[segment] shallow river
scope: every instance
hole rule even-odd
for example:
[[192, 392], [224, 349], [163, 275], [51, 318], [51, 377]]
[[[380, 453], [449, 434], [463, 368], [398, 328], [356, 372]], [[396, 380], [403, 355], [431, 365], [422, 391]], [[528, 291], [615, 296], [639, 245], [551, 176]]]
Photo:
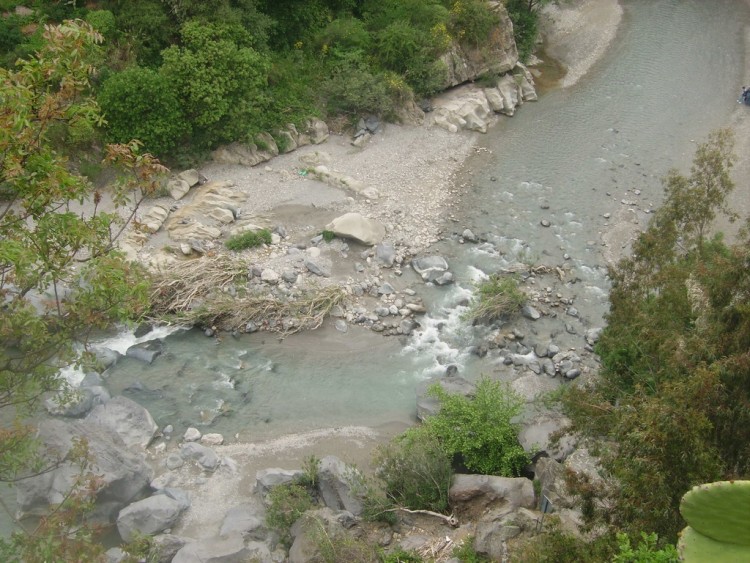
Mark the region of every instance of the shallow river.
[[[555, 265], [567, 262], [580, 282], [562, 290], [574, 296], [583, 328], [602, 325], [606, 306], [607, 281], [600, 238], [624, 207], [645, 210], [660, 202], [660, 179], [671, 165], [685, 169], [692, 157], [696, 141], [703, 140], [709, 131], [728, 122], [736, 104], [743, 66], [742, 29], [750, 18], [744, 4], [729, 0], [624, 1], [625, 19], [612, 49], [580, 83], [568, 89], [545, 92], [538, 103], [525, 105], [512, 119], [505, 118], [479, 142], [483, 150], [466, 163], [467, 192], [445, 232], [467, 228], [488, 238], [494, 246], [461, 245], [454, 236], [434, 249], [447, 257], [459, 283], [448, 289], [430, 289], [414, 282], [433, 307], [425, 329], [407, 344], [352, 327], [345, 335], [329, 329], [280, 341], [270, 333], [210, 339], [195, 331], [166, 338], [164, 352], [150, 367], [129, 358], [122, 358], [106, 382], [114, 394], [124, 393], [149, 408], [160, 425], [172, 424], [179, 433], [188, 425], [248, 441], [310, 429], [346, 425], [377, 426], [395, 422], [407, 424], [415, 419], [414, 386], [420, 380], [444, 370], [445, 363], [460, 363], [462, 374], [473, 379], [493, 368], [491, 359], [479, 360], [464, 351], [472, 329], [460, 320], [460, 301], [470, 294], [472, 281], [519, 259]], [[556, 332], [555, 325], [542, 323], [534, 330]], [[550, 221], [550, 227], [539, 226], [542, 219]]]

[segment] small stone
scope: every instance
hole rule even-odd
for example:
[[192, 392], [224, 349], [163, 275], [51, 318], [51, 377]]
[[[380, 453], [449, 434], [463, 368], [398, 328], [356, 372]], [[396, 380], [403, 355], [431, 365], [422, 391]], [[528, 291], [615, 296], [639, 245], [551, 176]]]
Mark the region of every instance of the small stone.
[[198, 429], [193, 427], [189, 427], [185, 432], [182, 439], [186, 442], [196, 442], [201, 439], [201, 433]]
[[550, 227], [551, 225], [550, 221], [546, 219], [542, 219], [540, 222], [541, 226], [546, 227]]
[[180, 467], [184, 464], [184, 460], [180, 455], [176, 453], [172, 453], [166, 458], [165, 463], [166, 467], [171, 470], [174, 470]]
[[210, 446], [217, 446], [223, 444], [224, 440], [223, 435], [216, 433], [207, 433], [200, 438], [200, 442], [205, 445]]

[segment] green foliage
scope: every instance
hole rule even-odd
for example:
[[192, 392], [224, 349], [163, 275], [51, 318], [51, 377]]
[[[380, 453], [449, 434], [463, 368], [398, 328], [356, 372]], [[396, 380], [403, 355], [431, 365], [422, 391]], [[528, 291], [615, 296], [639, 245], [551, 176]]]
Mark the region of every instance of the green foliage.
[[319, 474], [321, 461], [316, 455], [311, 455], [303, 460], [303, 470], [304, 474], [300, 483], [301, 484], [309, 488], [314, 489], [317, 485], [319, 481]]
[[416, 553], [412, 551], [407, 551], [399, 547], [397, 550], [387, 553], [382, 554], [380, 558], [381, 563], [423, 563], [424, 559]]
[[467, 313], [467, 319], [474, 321], [491, 322], [498, 319], [512, 316], [518, 313], [528, 299], [525, 293], [519, 289], [519, 284], [515, 278], [494, 273], [490, 278], [479, 283], [477, 287], [477, 294]]
[[529, 7], [529, 0], [507, 0], [506, 7], [510, 18], [513, 23], [514, 36], [520, 60], [526, 62], [533, 51], [537, 41], [539, 20], [537, 12]]
[[161, 71], [173, 85], [183, 105], [183, 112], [192, 124], [196, 144], [210, 148], [219, 143], [245, 138], [255, 113], [264, 110], [264, 94], [269, 68], [269, 60], [250, 46], [251, 37], [240, 28], [215, 24], [202, 24], [192, 21], [183, 25], [181, 29], [182, 46], [172, 46], [161, 53], [164, 61]]
[[123, 143], [135, 138], [141, 141], [145, 150], [157, 155], [167, 155], [189, 131], [190, 126], [183, 115], [178, 96], [171, 83], [165, 76], [151, 69], [138, 67], [132, 67], [122, 72], [111, 75], [103, 84], [97, 98], [107, 121], [107, 135], [109, 141]]
[[141, 65], [155, 68], [161, 64], [161, 52], [168, 47], [178, 36], [179, 28], [175, 21], [171, 18], [167, 10], [166, 4], [158, 0], [129, 0], [128, 2], [116, 3], [112, 1], [110, 7], [116, 17], [117, 29], [129, 37], [131, 47], [135, 52], [137, 61]]
[[458, 455], [468, 470], [489, 475], [518, 476], [524, 467], [529, 463], [529, 459], [518, 441], [518, 425], [511, 421], [522, 412], [523, 400], [499, 382], [484, 378], [478, 382], [474, 398], [469, 398], [456, 394], [449, 394], [439, 385], [432, 386], [429, 393], [440, 401], [440, 411], [426, 420], [425, 425], [427, 433], [439, 442], [442, 449], [450, 455]]
[[381, 559], [377, 549], [366, 541], [347, 534], [329, 534], [322, 522], [317, 522], [317, 526], [312, 533], [312, 539], [317, 547], [318, 553], [315, 560], [325, 563], [338, 563], [344, 561], [354, 563], [380, 563]]
[[591, 539], [586, 539], [563, 530], [558, 515], [553, 514], [545, 516], [544, 526], [541, 532], [522, 541], [511, 554], [511, 562], [516, 563], [599, 563], [611, 561], [616, 549], [615, 538], [608, 534]]
[[324, 241], [328, 243], [332, 242], [333, 240], [336, 236], [334, 232], [332, 231], [327, 230], [323, 230], [321, 234], [321, 237], [322, 235]]
[[259, 246], [263, 244], [271, 244], [271, 232], [266, 229], [262, 229], [257, 231], [248, 231], [232, 236], [225, 242], [225, 246], [230, 250], [239, 251]]
[[485, 0], [455, 0], [451, 2], [449, 28], [452, 35], [462, 42], [474, 47], [478, 47], [488, 40], [492, 29], [499, 23], [499, 19]]
[[[729, 247], [720, 238], [708, 239], [706, 235], [714, 213], [722, 208], [731, 182], [726, 172], [734, 159], [728, 151], [729, 137], [719, 131], [698, 147], [690, 178], [681, 180], [676, 172], [670, 172], [666, 200], [647, 229], [634, 244], [633, 256], [620, 262], [611, 273], [613, 283], [608, 324], [597, 347], [603, 362], [602, 378], [594, 388], [576, 391], [563, 398], [578, 428], [593, 436], [608, 438], [602, 448], [602, 463], [618, 487], [596, 493], [608, 499], [605, 510], [594, 510], [591, 515], [600, 522], [609, 522], [631, 534], [650, 529], [671, 542], [684, 525], [677, 509], [684, 491], [699, 483], [732, 478], [750, 473], [750, 386], [750, 308], [747, 304], [750, 293], [750, 251], [746, 240]], [[684, 462], [689, 451], [690, 463]]]
[[379, 447], [374, 458], [374, 464], [377, 468], [376, 474], [391, 505], [414, 509], [424, 509], [443, 513], [448, 510], [448, 493], [453, 472], [450, 459], [436, 438], [429, 433], [425, 427], [419, 427], [410, 430], [392, 440], [390, 443]]
[[678, 558], [677, 551], [673, 545], [667, 545], [662, 548], [658, 548], [658, 537], [655, 533], [649, 534], [641, 531], [639, 544], [634, 548], [627, 534], [617, 533], [618, 549], [611, 563], [678, 563]]
[[[23, 425], [25, 415], [33, 415], [39, 399], [46, 393], [66, 389], [58, 374], [60, 368], [75, 361], [88, 365], [88, 354], [79, 360], [76, 349], [86, 346], [90, 333], [139, 316], [146, 308], [150, 284], [146, 273], [113, 249], [127, 222], [117, 213], [104, 213], [99, 210], [101, 195], [69, 166], [66, 158], [58, 152], [52, 141], [101, 123], [96, 104], [90, 97], [89, 82], [101, 37], [85, 22], [69, 22], [59, 26], [44, 26], [44, 42], [35, 56], [11, 70], [0, 69], [0, 154], [2, 158], [0, 182], [7, 197], [0, 209], [0, 299], [4, 304], [0, 322], [0, 409], [15, 421], [0, 431], [0, 481], [12, 481], [43, 472], [51, 467], [50, 462], [40, 451], [31, 431]], [[9, 540], [0, 542], [0, 557], [4, 561], [93, 561], [99, 559], [104, 549], [95, 541], [96, 530], [83, 524], [97, 491], [97, 480], [88, 476], [85, 443], [79, 443], [68, 456], [68, 460], [81, 463], [80, 480], [62, 503], [43, 518], [34, 532], [13, 535]], [[122, 171], [121, 181], [111, 187], [114, 204], [125, 217], [133, 217], [141, 201], [154, 189], [158, 176], [166, 171], [152, 156], [138, 154], [137, 144], [108, 146], [106, 162]], [[88, 204], [90, 212], [80, 213], [81, 204]]]
[[372, 38], [362, 21], [353, 17], [335, 19], [316, 35], [315, 42], [317, 47], [322, 54], [327, 54], [329, 50], [335, 47], [345, 50], [360, 50], [364, 52], [368, 51], [372, 42]]
[[490, 563], [489, 559], [478, 554], [474, 548], [474, 536], [469, 536], [464, 538], [461, 544], [455, 547], [452, 552], [453, 557], [457, 559], [461, 563]]
[[107, 40], [111, 40], [116, 35], [117, 29], [115, 16], [110, 10], [95, 10], [87, 13], [84, 20], [88, 23]]
[[356, 54], [349, 59], [341, 61], [333, 71], [331, 75], [321, 86], [321, 94], [329, 111], [333, 114], [359, 115], [363, 114], [390, 115], [396, 110], [385, 79], [382, 75], [376, 74]]
[[270, 490], [268, 497], [269, 505], [266, 517], [266, 522], [269, 527], [279, 533], [282, 542], [288, 545], [291, 539], [290, 530], [293, 524], [308, 510], [314, 507], [313, 499], [309, 491], [305, 486], [295, 483], [290, 483], [276, 486]]

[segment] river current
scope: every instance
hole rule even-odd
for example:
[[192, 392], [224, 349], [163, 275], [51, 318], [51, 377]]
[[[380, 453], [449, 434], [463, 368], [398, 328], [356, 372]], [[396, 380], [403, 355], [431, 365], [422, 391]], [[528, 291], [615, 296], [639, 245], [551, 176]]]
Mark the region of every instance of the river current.
[[[633, 0], [623, 2], [625, 13], [621, 28], [607, 55], [574, 87], [543, 92], [538, 102], [523, 106], [513, 118], [503, 118], [480, 142], [480, 151], [465, 164], [466, 192], [444, 232], [460, 231], [467, 227], [487, 238], [493, 245], [463, 245], [453, 235], [433, 248], [448, 259], [458, 283], [447, 289], [414, 285], [432, 307], [423, 329], [406, 342], [353, 327], [344, 335], [330, 328], [281, 340], [269, 333], [213, 339], [193, 330], [164, 338], [164, 352], [150, 365], [123, 357], [106, 380], [112, 394], [125, 394], [150, 409], [160, 427], [171, 423], [179, 434], [189, 425], [249, 442], [312, 429], [349, 425], [364, 426], [414, 422], [416, 383], [444, 371], [446, 364], [456, 363], [464, 376], [472, 380], [494, 369], [491, 361], [467, 354], [472, 329], [461, 318], [462, 306], [477, 279], [518, 260], [553, 265], [568, 263], [577, 280], [575, 305], [585, 326], [602, 326], [607, 307], [607, 279], [601, 236], [632, 208], [633, 219], [661, 201], [661, 178], [670, 167], [688, 168], [697, 141], [704, 140], [709, 131], [730, 122], [744, 69], [743, 28], [750, 20], [745, 4], [729, 0]], [[122, 334], [112, 346], [128, 347], [133, 338]], [[537, 330], [555, 332], [554, 326], [542, 323]]]

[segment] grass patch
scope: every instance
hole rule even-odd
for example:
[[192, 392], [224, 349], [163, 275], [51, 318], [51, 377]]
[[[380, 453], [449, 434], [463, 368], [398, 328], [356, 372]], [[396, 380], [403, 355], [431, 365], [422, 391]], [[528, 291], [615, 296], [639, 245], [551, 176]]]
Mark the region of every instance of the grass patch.
[[231, 250], [238, 251], [259, 246], [263, 244], [271, 244], [271, 232], [265, 228], [257, 231], [249, 231], [230, 237], [225, 243], [226, 247]]
[[519, 287], [518, 281], [514, 277], [502, 276], [494, 273], [488, 280], [483, 281], [478, 284], [475, 298], [467, 314], [467, 318], [472, 321], [482, 321], [491, 322], [500, 318], [514, 316], [527, 302], [527, 296]]
[[329, 230], [323, 230], [321, 234], [322, 237], [325, 242], [330, 243], [336, 236], [334, 232]]

